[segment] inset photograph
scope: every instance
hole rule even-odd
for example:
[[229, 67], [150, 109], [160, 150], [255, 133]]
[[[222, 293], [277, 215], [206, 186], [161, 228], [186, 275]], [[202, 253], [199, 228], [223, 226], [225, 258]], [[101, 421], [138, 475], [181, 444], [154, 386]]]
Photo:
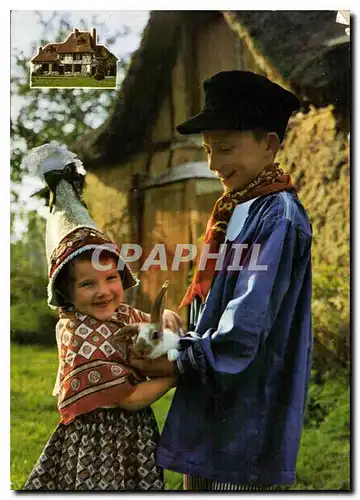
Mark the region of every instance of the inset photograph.
[[116, 85], [117, 65], [118, 58], [104, 45], [97, 43], [97, 33], [95, 28], [85, 32], [75, 28], [63, 42], [49, 43], [42, 47], [38, 47], [38, 52], [31, 60], [31, 73], [30, 84], [31, 88], [53, 87], [70, 88], [105, 88], [114, 89]]

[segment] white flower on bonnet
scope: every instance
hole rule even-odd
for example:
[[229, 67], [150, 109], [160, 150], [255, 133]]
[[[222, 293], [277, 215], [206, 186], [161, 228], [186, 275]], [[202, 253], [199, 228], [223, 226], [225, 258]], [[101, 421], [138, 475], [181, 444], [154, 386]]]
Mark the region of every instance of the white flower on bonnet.
[[51, 171], [56, 171], [63, 170], [68, 164], [73, 163], [76, 167], [77, 173], [85, 176], [86, 172], [80, 159], [65, 146], [60, 144], [55, 141], [54, 141], [32, 149], [25, 155], [22, 161], [23, 167], [27, 169], [31, 175], [38, 176], [44, 181], [44, 174], [45, 174]]

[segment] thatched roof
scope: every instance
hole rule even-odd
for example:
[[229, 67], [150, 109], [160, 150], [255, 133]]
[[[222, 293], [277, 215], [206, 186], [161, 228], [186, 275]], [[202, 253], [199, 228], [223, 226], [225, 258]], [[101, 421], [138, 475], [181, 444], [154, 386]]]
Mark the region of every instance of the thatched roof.
[[[346, 41], [344, 26], [336, 22], [337, 11], [237, 11], [223, 14], [231, 27], [243, 40], [247, 46], [268, 73], [275, 73], [282, 84], [293, 89], [301, 99], [306, 98], [316, 104], [344, 104], [344, 92], [339, 94], [339, 88], [343, 82], [344, 89], [349, 86], [349, 45]], [[334, 43], [337, 39], [341, 43]]]
[[[341, 104], [349, 86], [349, 43], [332, 45], [328, 43], [344, 34], [344, 27], [336, 22], [336, 11], [237, 11], [232, 12], [206, 11], [152, 11], [138, 50], [134, 54], [127, 74], [116, 99], [114, 109], [106, 122], [99, 128], [90, 132], [84, 139], [73, 146], [74, 151], [82, 158], [89, 169], [112, 163], [121, 163], [130, 154], [152, 147], [149, 134], [165, 95], [170, 92], [172, 69], [175, 63], [180, 39], [180, 29], [186, 24], [200, 24], [209, 18], [222, 15], [231, 27], [245, 42], [261, 66], [265, 68], [267, 73], [285, 86], [294, 90], [301, 99], [307, 98], [316, 105], [331, 103]], [[167, 144], [159, 144], [154, 147], [164, 148]]]

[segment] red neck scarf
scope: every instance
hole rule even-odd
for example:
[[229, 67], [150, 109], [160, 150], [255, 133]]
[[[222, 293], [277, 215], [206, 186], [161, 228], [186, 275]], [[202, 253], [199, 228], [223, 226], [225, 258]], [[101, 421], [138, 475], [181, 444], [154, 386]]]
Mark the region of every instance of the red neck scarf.
[[[293, 182], [291, 174], [287, 174], [280, 168], [278, 163], [274, 163], [263, 170], [254, 181], [250, 182], [245, 188], [240, 191], [225, 193], [217, 200], [207, 224], [204, 240], [203, 244], [210, 244], [209, 252], [213, 253], [218, 252], [222, 243], [224, 243], [228, 224], [235, 208], [239, 204], [260, 196], [293, 188]], [[183, 298], [179, 307], [180, 308], [191, 303], [197, 294], [204, 302], [209, 291], [215, 274], [216, 259], [207, 259], [205, 269], [200, 271], [197, 264], [192, 282]]]

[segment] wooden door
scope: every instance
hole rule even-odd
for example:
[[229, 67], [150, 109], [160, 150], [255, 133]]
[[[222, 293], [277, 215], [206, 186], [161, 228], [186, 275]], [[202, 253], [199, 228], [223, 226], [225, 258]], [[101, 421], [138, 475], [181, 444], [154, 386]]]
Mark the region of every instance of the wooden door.
[[[208, 179], [204, 180], [192, 178], [164, 185], [148, 188], [145, 192], [142, 237], [142, 245], [143, 251], [139, 276], [141, 284], [137, 297], [137, 306], [146, 311], [150, 309], [151, 304], [165, 280], [170, 280], [166, 303], [166, 308], [176, 310], [190, 282], [197, 258], [187, 262], [180, 262], [177, 269], [173, 258], [180, 249], [177, 244], [187, 244], [196, 245], [199, 252], [204, 231], [214, 203], [220, 194], [219, 183]], [[151, 265], [146, 269], [150, 262], [148, 258], [152, 251], [155, 257], [160, 258], [161, 252], [165, 258], [166, 269], [158, 265]], [[187, 321], [187, 308], [184, 308], [179, 312], [184, 321]], [[154, 246], [160, 244], [162, 248]], [[183, 254], [187, 254], [187, 251], [183, 250]]]

